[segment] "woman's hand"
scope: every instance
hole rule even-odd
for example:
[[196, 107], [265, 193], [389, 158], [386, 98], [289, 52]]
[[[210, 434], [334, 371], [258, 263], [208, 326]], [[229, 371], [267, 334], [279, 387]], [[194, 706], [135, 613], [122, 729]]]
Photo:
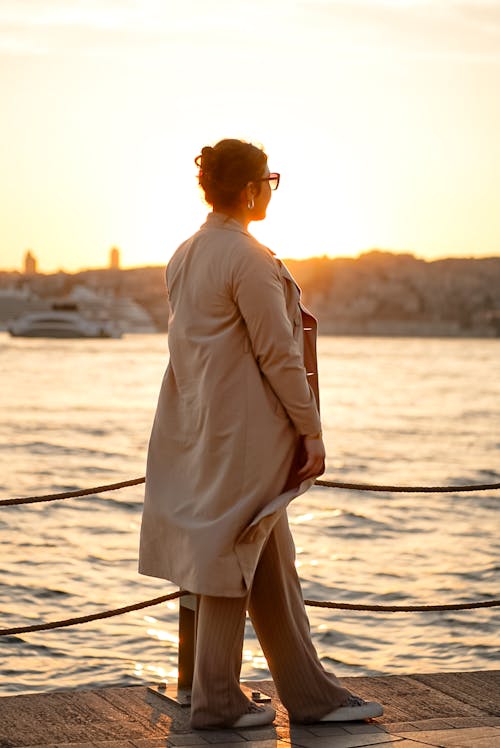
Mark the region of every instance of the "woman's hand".
[[298, 474], [303, 480], [321, 475], [325, 470], [325, 458], [326, 454], [323, 438], [303, 436], [303, 443], [306, 456], [306, 460], [303, 466], [298, 470]]

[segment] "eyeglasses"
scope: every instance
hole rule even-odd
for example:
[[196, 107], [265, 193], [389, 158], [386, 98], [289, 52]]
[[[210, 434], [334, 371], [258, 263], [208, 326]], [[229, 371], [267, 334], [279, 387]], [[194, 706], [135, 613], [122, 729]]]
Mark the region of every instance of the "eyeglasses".
[[260, 179], [252, 180], [256, 182], [263, 181], [268, 181], [270, 186], [271, 190], [275, 191], [278, 187], [280, 182], [280, 173], [270, 173], [269, 175]]

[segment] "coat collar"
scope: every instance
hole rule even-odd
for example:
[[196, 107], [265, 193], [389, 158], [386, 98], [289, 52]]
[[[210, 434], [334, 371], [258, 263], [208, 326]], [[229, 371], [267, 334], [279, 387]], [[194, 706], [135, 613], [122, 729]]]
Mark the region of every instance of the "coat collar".
[[205, 223], [201, 226], [201, 230], [212, 229], [222, 229], [239, 232], [249, 236], [251, 236], [241, 223], [235, 219], [223, 213], [217, 212], [212, 212], [207, 215]]
[[[200, 228], [200, 230], [222, 229], [240, 232], [256, 241], [255, 237], [238, 221], [225, 214], [217, 212], [212, 212], [207, 215], [205, 223]], [[281, 264], [276, 255], [270, 248], [266, 246], [266, 250]]]

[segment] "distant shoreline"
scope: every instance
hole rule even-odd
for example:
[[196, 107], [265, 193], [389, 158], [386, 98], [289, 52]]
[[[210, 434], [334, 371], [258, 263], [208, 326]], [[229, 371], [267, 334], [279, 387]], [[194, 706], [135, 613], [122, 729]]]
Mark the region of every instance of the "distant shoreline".
[[[472, 258], [452, 258], [441, 260], [425, 261], [408, 254], [398, 254], [374, 250], [355, 259], [322, 257], [284, 261], [301, 288], [304, 303], [318, 319], [321, 334], [345, 336], [480, 338], [500, 338], [500, 257]], [[104, 307], [111, 300], [115, 307], [134, 304], [146, 312], [155, 327], [161, 332], [167, 329], [168, 315], [165, 282], [165, 265], [130, 269], [106, 268], [83, 271], [74, 274], [58, 273], [49, 275], [0, 272], [0, 326], [18, 311], [27, 310], [30, 305], [47, 305], [50, 301], [67, 299], [78, 290], [83, 298], [90, 293], [101, 299]]]
[[[500, 335], [496, 335], [471, 332], [454, 333], [432, 332], [410, 333], [398, 332], [357, 332], [329, 331], [322, 329], [321, 320], [319, 322], [319, 338], [323, 337], [327, 338], [370, 338], [374, 339], [381, 338], [387, 339], [391, 338], [396, 339], [428, 339], [455, 340], [459, 339], [466, 340], [500, 340]], [[144, 336], [154, 335], [167, 336], [168, 330], [158, 330], [154, 332], [126, 332], [124, 337], [140, 335]], [[4, 334], [9, 337], [6, 325], [0, 322], [0, 335]], [[52, 338], [61, 342], [61, 338]], [[28, 340], [33, 340], [37, 338], [25, 338]], [[25, 339], [17, 337], [17, 341]], [[78, 340], [86, 341], [85, 337]], [[45, 338], [47, 341], [51, 338]]]
[[454, 326], [438, 325], [433, 328], [432, 324], [412, 325], [405, 329], [405, 325], [390, 324], [386, 326], [382, 323], [375, 321], [372, 325], [368, 324], [358, 327], [354, 325], [344, 326], [337, 325], [334, 321], [323, 322], [319, 316], [318, 323], [319, 335], [335, 337], [360, 337], [409, 338], [476, 339], [500, 339], [500, 333], [492, 328], [486, 329], [449, 329]]

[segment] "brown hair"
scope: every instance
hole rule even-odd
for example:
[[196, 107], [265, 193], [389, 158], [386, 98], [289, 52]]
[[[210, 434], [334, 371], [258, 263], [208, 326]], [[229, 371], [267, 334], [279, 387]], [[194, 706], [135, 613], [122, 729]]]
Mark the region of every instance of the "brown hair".
[[247, 183], [258, 180], [263, 175], [267, 162], [267, 156], [262, 149], [250, 143], [235, 139], [225, 139], [218, 142], [214, 147], [208, 146], [202, 148], [201, 154], [194, 160], [199, 169], [199, 183], [204, 192], [206, 202], [216, 209], [234, 207], [239, 201], [241, 192]]

